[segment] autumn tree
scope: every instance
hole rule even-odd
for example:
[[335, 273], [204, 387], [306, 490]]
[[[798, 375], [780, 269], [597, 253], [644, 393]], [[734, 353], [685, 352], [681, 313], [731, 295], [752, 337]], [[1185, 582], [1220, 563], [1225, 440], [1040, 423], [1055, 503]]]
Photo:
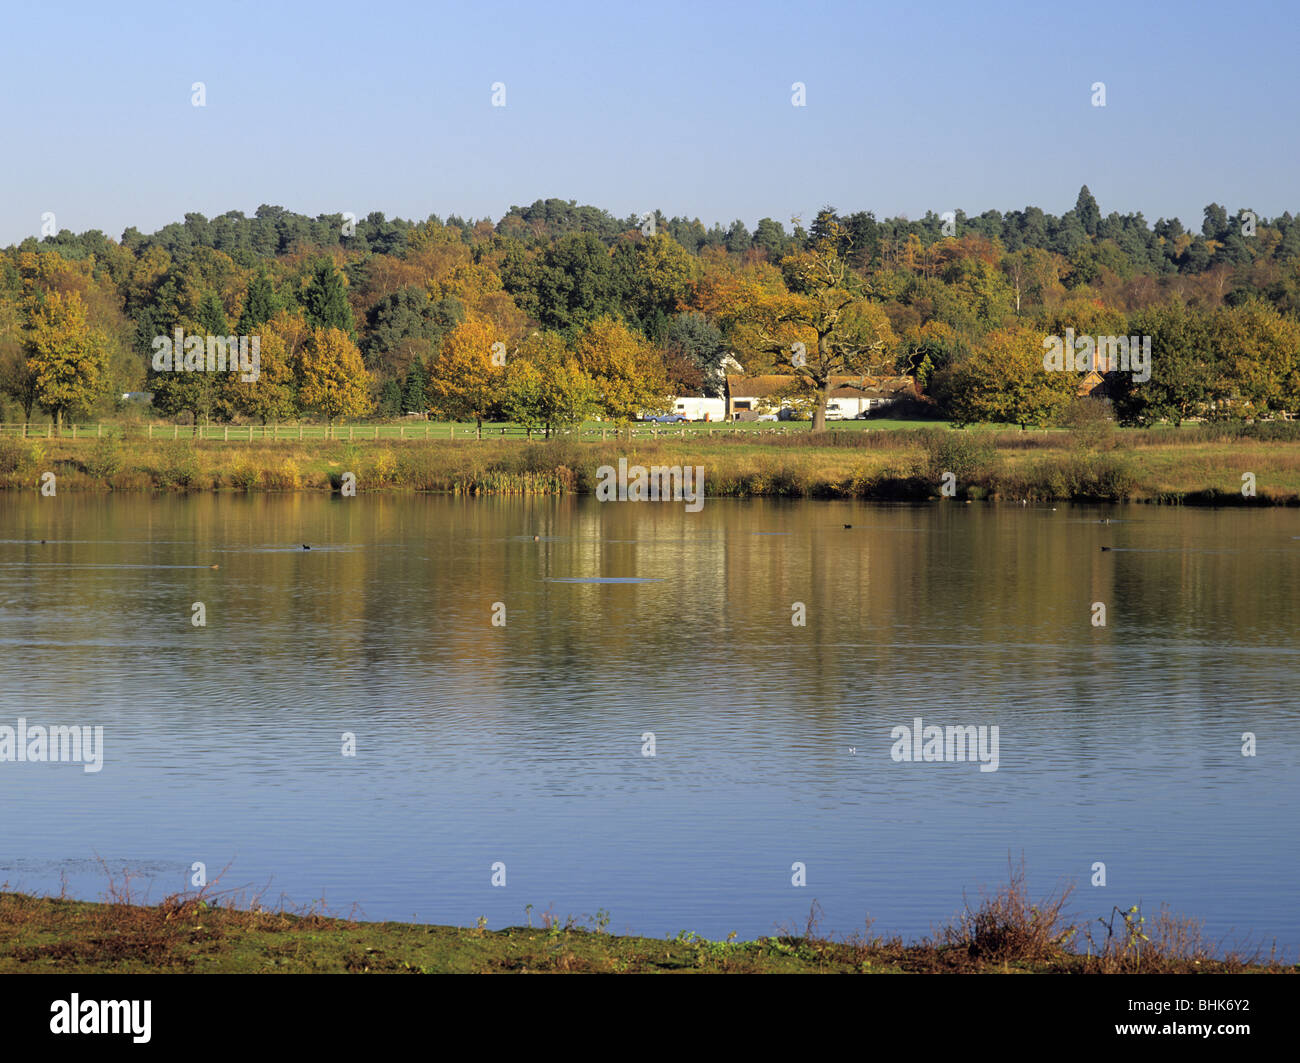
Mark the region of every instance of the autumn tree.
[[370, 381], [359, 351], [344, 331], [336, 328], [316, 328], [301, 348], [296, 367], [297, 371], [299, 401], [306, 408], [315, 410], [326, 417], [331, 428], [337, 418], [362, 416], [370, 410], [369, 386]]
[[599, 393], [602, 412], [609, 419], [625, 424], [635, 420], [640, 413], [662, 409], [669, 400], [669, 388], [656, 348], [617, 319], [603, 315], [589, 324], [577, 337], [574, 346], [579, 366], [594, 382]]
[[225, 378], [219, 402], [222, 413], [228, 417], [236, 415], [257, 419], [262, 425], [293, 418], [297, 412], [296, 384], [293, 360], [290, 355], [286, 336], [277, 331], [268, 323], [263, 323], [256, 335], [259, 354], [258, 374], [256, 380], [244, 380], [241, 372], [231, 372]]
[[1042, 332], [1019, 325], [993, 331], [982, 343], [979, 350], [960, 364], [940, 375], [936, 382], [937, 397], [955, 423], [1005, 422], [1026, 426], [1049, 424], [1077, 393], [1080, 375], [1073, 371], [1051, 371], [1044, 368], [1044, 349]]
[[458, 420], [475, 420], [479, 439], [482, 432], [482, 424], [499, 400], [504, 379], [504, 366], [493, 363], [494, 344], [502, 343], [497, 352], [503, 351], [504, 345], [494, 325], [481, 315], [473, 314], [447, 334], [429, 367], [429, 383], [427, 392], [430, 411], [437, 416]]
[[540, 331], [530, 336], [507, 366], [502, 404], [506, 417], [530, 430], [543, 429], [548, 439], [553, 429], [579, 424], [600, 409], [600, 395], [597, 385], [582, 369], [559, 335]]
[[835, 218], [818, 215], [818, 235], [811, 240], [809, 248], [786, 256], [781, 263], [786, 290], [773, 292], [742, 281], [730, 305], [716, 306], [716, 313], [752, 329], [764, 351], [784, 359], [796, 375], [802, 375], [816, 394], [812, 426], [814, 431], [825, 429], [826, 407], [834, 375], [878, 375], [888, 370], [895, 341], [888, 318], [879, 304], [871, 300], [860, 278], [853, 272], [839, 250], [844, 234]]
[[1062, 297], [1065, 288], [1060, 282], [1064, 267], [1063, 260], [1040, 248], [1027, 247], [1002, 256], [1001, 267], [1013, 291], [1015, 315], [1020, 316], [1025, 302], [1030, 301], [1040, 305], [1050, 299]]
[[27, 361], [35, 389], [35, 399], [54, 419], [56, 431], [60, 431], [65, 413], [87, 411], [99, 396], [103, 379], [105, 356], [105, 337], [88, 325], [85, 304], [76, 292], [65, 294], [54, 291], [33, 308], [28, 327]]

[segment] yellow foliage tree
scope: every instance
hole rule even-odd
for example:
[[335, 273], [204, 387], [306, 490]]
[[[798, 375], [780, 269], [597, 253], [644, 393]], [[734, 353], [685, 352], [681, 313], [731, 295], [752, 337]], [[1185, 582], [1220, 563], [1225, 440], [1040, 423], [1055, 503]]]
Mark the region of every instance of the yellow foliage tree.
[[501, 398], [505, 378], [504, 365], [493, 362], [494, 345], [502, 341], [495, 325], [483, 316], [472, 313], [445, 337], [439, 351], [432, 360], [429, 369], [430, 381], [427, 393], [430, 411], [437, 416], [475, 421], [480, 439], [483, 421]]
[[1024, 326], [1015, 325], [993, 331], [982, 342], [980, 351], [946, 374], [940, 388], [956, 423], [1005, 422], [1026, 426], [1050, 424], [1058, 413], [1075, 397], [1081, 376], [1075, 371], [1050, 371], [1044, 367], [1043, 332]]
[[61, 428], [65, 412], [88, 410], [100, 395], [106, 359], [105, 337], [88, 324], [85, 304], [76, 292], [62, 293], [53, 291], [32, 307], [28, 330], [27, 361], [33, 380], [37, 402], [54, 416], [56, 430]]
[[579, 365], [596, 385], [604, 413], [611, 419], [625, 424], [635, 419], [642, 412], [658, 411], [668, 404], [670, 390], [657, 348], [632, 331], [622, 321], [603, 315], [589, 323], [577, 339], [575, 349]]
[[326, 417], [331, 427], [337, 418], [362, 416], [370, 410], [370, 380], [358, 349], [344, 332], [336, 328], [314, 330], [300, 348], [296, 369], [299, 385], [299, 400], [303, 407], [316, 410]]
[[897, 341], [886, 313], [872, 298], [837, 249], [840, 233], [838, 223], [831, 223], [827, 236], [808, 249], [784, 257], [780, 273], [785, 285], [777, 287], [769, 271], [716, 284], [712, 290], [696, 289], [704, 307], [731, 327], [731, 338], [742, 340], [744, 345], [775, 358], [775, 368], [804, 378], [804, 386], [815, 394], [812, 430], [824, 429], [826, 407], [834, 375], [874, 376], [887, 371]]
[[228, 417], [236, 414], [256, 418], [264, 425], [271, 421], [287, 420], [295, 415], [297, 406], [294, 390], [294, 364], [289, 354], [285, 336], [274, 330], [266, 323], [260, 328], [257, 336], [259, 355], [258, 374], [256, 380], [244, 380], [242, 373], [232, 372], [226, 377], [220, 398], [222, 413]]

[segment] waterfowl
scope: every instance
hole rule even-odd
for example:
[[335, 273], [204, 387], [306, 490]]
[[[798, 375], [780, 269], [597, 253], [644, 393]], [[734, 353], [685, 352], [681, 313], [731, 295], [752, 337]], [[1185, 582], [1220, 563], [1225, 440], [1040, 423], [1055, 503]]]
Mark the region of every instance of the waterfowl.
[[844, 529], [851, 529], [853, 525], [849, 524], [845, 524], [843, 525]]
[[1111, 547], [1103, 546], [1099, 549], [1103, 552], [1111, 551], [1113, 549]]
[[209, 565], [210, 569], [215, 570], [219, 568], [219, 564], [214, 564], [210, 566]]
[[310, 550], [311, 548], [310, 546], [306, 544], [302, 544], [302, 549], [305, 550]]
[[536, 542], [540, 540], [540, 538], [537, 534], [533, 536], [533, 541]]

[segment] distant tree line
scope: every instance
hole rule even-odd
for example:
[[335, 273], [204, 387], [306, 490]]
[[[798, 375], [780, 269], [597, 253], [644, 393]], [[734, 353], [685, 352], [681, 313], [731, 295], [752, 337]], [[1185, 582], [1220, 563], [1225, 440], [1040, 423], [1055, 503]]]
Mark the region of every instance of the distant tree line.
[[[832, 375], [911, 374], [943, 413], [960, 421], [1050, 422], [1071, 402], [1080, 376], [1044, 370], [1042, 337], [1064, 333], [1152, 336], [1151, 380], [1109, 375], [1115, 414], [1130, 422], [1300, 415], [1300, 219], [1208, 205], [1196, 233], [1172, 218], [1149, 225], [1140, 213], [1104, 215], [1085, 186], [1072, 209], [1057, 217], [1038, 209], [886, 219], [824, 207], [811, 221], [712, 224], [653, 212], [621, 219], [599, 208], [551, 198], [511, 210], [499, 220], [308, 217], [270, 206], [208, 218], [195, 213], [148, 236], [129, 228], [117, 242], [96, 231], [27, 240], [0, 253], [0, 401], [5, 419], [111, 415], [127, 391], [152, 390], [158, 412], [192, 421], [326, 419], [425, 413], [475, 422], [508, 417], [543, 431], [592, 415], [624, 421], [685, 391], [719, 392], [727, 353], [751, 372], [786, 373], [810, 401], [819, 427]], [[260, 336], [261, 373], [253, 383], [231, 374], [155, 372], [150, 361], [154, 340], [180, 329], [187, 334]]]

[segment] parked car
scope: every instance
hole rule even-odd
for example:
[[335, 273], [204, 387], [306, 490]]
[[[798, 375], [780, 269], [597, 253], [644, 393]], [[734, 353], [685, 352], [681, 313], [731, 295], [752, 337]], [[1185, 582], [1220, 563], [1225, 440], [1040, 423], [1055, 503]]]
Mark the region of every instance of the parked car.
[[653, 415], [645, 418], [645, 422], [650, 422], [668, 424], [685, 423], [688, 419], [681, 414], [671, 414]]
[[776, 413], [760, 414], [755, 420], [761, 422], [773, 422], [778, 421], [778, 417]]
[[826, 407], [826, 420], [842, 420], [846, 419], [846, 415], [838, 403], [828, 403]]

